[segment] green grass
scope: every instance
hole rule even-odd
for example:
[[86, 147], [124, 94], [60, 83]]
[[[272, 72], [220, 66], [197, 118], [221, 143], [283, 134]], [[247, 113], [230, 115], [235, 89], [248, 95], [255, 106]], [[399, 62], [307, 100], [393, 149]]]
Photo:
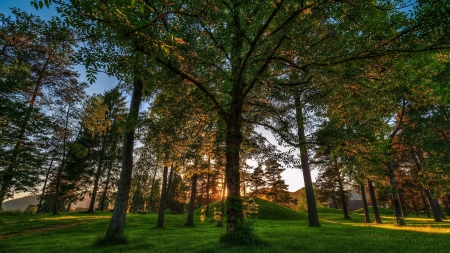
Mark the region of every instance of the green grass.
[[[100, 252], [110, 253], [121, 252], [397, 252], [450, 252], [448, 240], [450, 233], [450, 222], [434, 223], [432, 218], [412, 216], [406, 219], [407, 226], [397, 227], [392, 224], [392, 210], [382, 210], [383, 224], [364, 223], [363, 211], [350, 212], [351, 220], [344, 220], [341, 210], [319, 208], [320, 227], [308, 227], [307, 212], [298, 213], [263, 200], [256, 200], [260, 206], [258, 215], [253, 215], [254, 227], [257, 234], [262, 241], [260, 246], [229, 246], [219, 242], [220, 235], [225, 233], [226, 229], [208, 221], [200, 222], [200, 211], [196, 212], [196, 227], [187, 227], [183, 225], [186, 221], [186, 215], [165, 215], [165, 229], [155, 229], [157, 214], [128, 214], [125, 233], [130, 243], [124, 245], [104, 246], [93, 246], [95, 241], [105, 233], [111, 213], [101, 212], [93, 214], [79, 213], [71, 213], [57, 216], [47, 215], [21, 215], [0, 214], [0, 247], [0, 252]], [[51, 227], [55, 229], [41, 230]]]

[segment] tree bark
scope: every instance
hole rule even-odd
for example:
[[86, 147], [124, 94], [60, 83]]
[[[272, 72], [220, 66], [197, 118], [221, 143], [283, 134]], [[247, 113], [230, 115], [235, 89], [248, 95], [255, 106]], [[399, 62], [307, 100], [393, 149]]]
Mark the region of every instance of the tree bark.
[[126, 120], [126, 130], [124, 138], [122, 162], [122, 170], [120, 174], [120, 178], [118, 184], [118, 190], [111, 220], [105, 236], [106, 239], [111, 240], [116, 240], [122, 238], [125, 225], [129, 194], [133, 167], [133, 155], [135, 131], [138, 119], [139, 109], [141, 102], [143, 86], [143, 82], [135, 76], [134, 79], [134, 84], [129, 113]]
[[195, 201], [197, 191], [196, 190], [198, 175], [196, 174], [195, 173], [192, 177], [191, 195], [190, 198], [188, 213], [187, 219], [186, 226], [194, 226], [194, 219]]
[[374, 216], [375, 223], [381, 224], [382, 223], [378, 208], [376, 197], [372, 181], [369, 178], [368, 181], [369, 192], [371, 200]]
[[304, 119], [301, 102], [300, 95], [298, 88], [294, 89], [294, 100], [296, 113], [297, 133], [299, 140], [300, 157], [301, 163], [301, 167], [303, 174], [307, 202], [308, 212], [308, 216], [309, 226], [315, 227], [320, 225], [318, 217], [316, 204], [310, 170], [307, 150], [306, 141], [305, 129], [304, 124]]
[[166, 205], [167, 191], [167, 182], [168, 166], [166, 165], [164, 166], [163, 175], [163, 180], [161, 192], [161, 196], [159, 209], [158, 216], [157, 224], [157, 228], [163, 228], [164, 222], [164, 217]]
[[236, 117], [241, 117], [241, 114], [233, 114], [235, 115], [234, 119], [227, 122], [226, 145], [226, 178], [228, 191], [229, 193], [227, 199], [227, 233], [229, 234], [233, 233], [237, 225], [244, 219], [242, 201], [240, 197], [240, 146], [242, 142], [242, 136], [240, 129], [241, 120], [236, 119]]
[[361, 193], [363, 204], [364, 210], [364, 214], [365, 222], [369, 223], [371, 222], [370, 218], [369, 209], [368, 211], [368, 206], [366, 198], [365, 188], [364, 184], [361, 184], [360, 189], [361, 187]]

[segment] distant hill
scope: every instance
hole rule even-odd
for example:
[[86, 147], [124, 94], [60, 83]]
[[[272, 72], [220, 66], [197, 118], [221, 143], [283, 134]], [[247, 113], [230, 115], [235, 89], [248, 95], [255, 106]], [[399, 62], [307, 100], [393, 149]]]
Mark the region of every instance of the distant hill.
[[19, 208], [23, 211], [30, 205], [38, 205], [39, 202], [36, 196], [28, 196], [20, 198], [11, 200], [4, 202], [2, 206], [3, 210], [13, 210]]
[[[3, 210], [13, 210], [19, 208], [23, 211], [30, 205], [38, 205], [39, 203], [37, 196], [28, 196], [20, 198], [11, 200], [4, 202], [2, 206]], [[90, 198], [86, 197], [84, 200], [72, 205], [70, 209], [76, 209], [74, 208], [81, 207], [85, 208], [89, 207], [90, 202]]]

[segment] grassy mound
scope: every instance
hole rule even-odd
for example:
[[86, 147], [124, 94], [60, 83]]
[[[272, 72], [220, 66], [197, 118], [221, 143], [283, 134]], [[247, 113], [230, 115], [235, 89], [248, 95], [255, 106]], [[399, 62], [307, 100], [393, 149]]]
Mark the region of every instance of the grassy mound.
[[[255, 197], [253, 198], [258, 206], [259, 204], [257, 213], [250, 214], [250, 218], [254, 219], [275, 220], [294, 220], [305, 219], [308, 217], [304, 214], [300, 213], [285, 207], [272, 202]], [[215, 208], [218, 212], [220, 210], [221, 202], [220, 200], [210, 204], [210, 213], [212, 218], [212, 216]], [[197, 209], [194, 215], [201, 215], [203, 210]]]

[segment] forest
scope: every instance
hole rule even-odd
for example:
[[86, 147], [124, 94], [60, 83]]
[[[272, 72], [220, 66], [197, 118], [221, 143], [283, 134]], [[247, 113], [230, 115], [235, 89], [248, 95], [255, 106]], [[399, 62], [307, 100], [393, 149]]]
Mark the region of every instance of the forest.
[[[259, 245], [259, 231], [251, 217], [267, 208], [281, 213], [270, 217], [283, 220], [280, 216], [302, 217], [309, 232], [315, 234], [331, 213], [339, 216], [339, 221], [348, 224], [365, 223], [379, 225], [388, 223], [396, 227], [408, 227], [408, 217], [430, 217], [429, 224], [446, 224], [445, 214], [450, 216], [450, 1], [406, 0], [206, 0], [32, 0], [31, 4], [37, 11], [30, 13], [12, 7], [10, 16], [0, 15], [0, 227], [9, 222], [15, 210], [2, 210], [2, 204], [20, 193], [27, 192], [37, 196], [39, 203], [24, 210], [42, 217], [63, 217], [73, 211], [72, 205], [88, 198], [90, 203], [86, 211], [75, 219], [107, 219], [108, 223], [95, 241], [101, 245], [128, 243], [126, 219], [136, 228], [139, 219], [151, 219], [155, 228], [165, 228], [172, 218], [196, 230], [201, 222], [211, 222], [223, 228], [212, 243], [225, 243], [229, 245]], [[287, 169], [301, 169], [304, 187], [294, 197], [281, 175]], [[100, 72], [119, 80], [115, 87], [100, 94], [87, 94], [86, 89], [91, 85], [107, 85], [95, 82]], [[353, 195], [360, 196], [363, 208], [356, 214], [347, 209]], [[38, 14], [47, 8], [55, 11], [53, 18], [42, 18]], [[82, 66], [88, 82], [83, 82], [75, 66]], [[317, 170], [316, 179], [310, 174]], [[329, 206], [343, 209], [338, 212]]]

